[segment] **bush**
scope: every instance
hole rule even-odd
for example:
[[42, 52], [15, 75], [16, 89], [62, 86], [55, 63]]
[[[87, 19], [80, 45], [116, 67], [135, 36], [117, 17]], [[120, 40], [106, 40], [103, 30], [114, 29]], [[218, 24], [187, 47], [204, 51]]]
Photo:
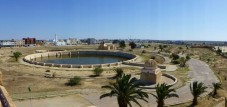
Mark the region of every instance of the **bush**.
[[176, 60], [180, 58], [179, 55], [173, 53], [171, 56], [173, 60]]
[[100, 76], [101, 74], [104, 70], [100, 67], [96, 68], [93, 70], [93, 71], [95, 75]]
[[186, 57], [187, 60], [190, 60], [190, 56], [188, 54]]
[[146, 50], [143, 50], [142, 53], [146, 53]]
[[186, 58], [182, 57], [181, 57], [179, 61], [180, 63], [180, 67], [185, 67], [186, 66], [186, 62], [187, 62]]
[[150, 60], [151, 59], [155, 59], [155, 56], [151, 56]]
[[77, 76], [74, 77], [69, 79], [68, 81], [65, 85], [69, 86], [73, 86], [78, 85], [80, 84], [81, 78]]
[[176, 64], [180, 64], [179, 60], [172, 60], [171, 63]]

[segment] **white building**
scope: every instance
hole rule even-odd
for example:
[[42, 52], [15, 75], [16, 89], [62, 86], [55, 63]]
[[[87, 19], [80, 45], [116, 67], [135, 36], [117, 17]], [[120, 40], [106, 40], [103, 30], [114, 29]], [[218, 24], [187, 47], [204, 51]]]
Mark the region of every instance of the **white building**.
[[75, 38], [70, 38], [66, 40], [66, 44], [69, 45], [75, 45], [79, 44], [79, 40]]
[[215, 50], [221, 49], [220, 50], [224, 53], [226, 53], [227, 51], [227, 47], [225, 46], [215, 46]]
[[0, 43], [0, 47], [11, 47], [15, 46], [15, 41], [13, 40], [1, 40]]
[[63, 40], [57, 40], [59, 41], [55, 42], [55, 45], [58, 46], [65, 46], [66, 44], [67, 43]]

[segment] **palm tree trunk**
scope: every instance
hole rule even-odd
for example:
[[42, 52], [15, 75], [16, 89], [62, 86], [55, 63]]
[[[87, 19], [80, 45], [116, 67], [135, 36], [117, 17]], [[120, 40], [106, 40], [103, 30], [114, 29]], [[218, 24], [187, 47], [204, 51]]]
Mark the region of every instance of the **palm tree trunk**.
[[198, 104], [197, 97], [194, 97], [193, 100], [193, 104], [191, 105], [197, 105]]
[[214, 91], [213, 96], [214, 98], [217, 93], [217, 90], [215, 88]]
[[125, 101], [123, 101], [125, 100], [121, 98], [117, 98], [119, 107], [127, 107], [127, 102]]
[[160, 100], [159, 102], [158, 100], [158, 104], [157, 107], [164, 107], [164, 100]]

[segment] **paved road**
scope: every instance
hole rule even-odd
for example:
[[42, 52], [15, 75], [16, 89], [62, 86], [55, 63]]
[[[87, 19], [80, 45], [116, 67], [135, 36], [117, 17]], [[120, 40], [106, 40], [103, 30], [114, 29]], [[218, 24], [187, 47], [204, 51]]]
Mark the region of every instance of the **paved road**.
[[196, 59], [192, 59], [188, 62], [190, 70], [189, 75], [189, 76], [191, 79], [191, 81], [189, 82], [184, 86], [176, 90], [178, 95], [179, 95], [179, 97], [176, 101], [176, 98], [172, 98], [167, 100], [167, 104], [171, 104], [183, 102], [187, 102], [188, 100], [192, 100], [193, 97], [192, 96], [190, 92], [190, 86], [189, 88], [191, 82], [196, 81], [203, 82], [208, 88], [206, 94], [210, 93], [212, 90], [212, 83], [215, 82], [219, 82], [218, 78], [216, 77], [214, 73], [206, 63]]
[[[187, 102], [193, 98], [191, 94], [190, 89], [189, 87], [191, 82], [196, 81], [203, 82], [208, 87], [206, 94], [212, 91], [212, 83], [214, 82], [218, 82], [218, 80], [217, 78], [207, 64], [199, 60], [195, 59], [191, 59], [188, 63], [191, 71], [189, 71], [189, 77], [192, 78], [186, 85], [176, 90], [176, 91], [179, 96], [179, 98], [171, 98], [166, 100], [166, 104], [176, 104], [180, 103]], [[90, 94], [83, 96], [90, 101], [98, 107], [117, 107], [117, 104], [116, 97], [110, 98], [105, 98], [101, 100], [99, 100], [100, 93], [92, 93], [94, 94]], [[142, 107], [151, 107], [156, 106], [156, 102], [153, 96], [150, 96], [149, 101], [149, 103], [142, 102], [140, 103], [144, 106]]]

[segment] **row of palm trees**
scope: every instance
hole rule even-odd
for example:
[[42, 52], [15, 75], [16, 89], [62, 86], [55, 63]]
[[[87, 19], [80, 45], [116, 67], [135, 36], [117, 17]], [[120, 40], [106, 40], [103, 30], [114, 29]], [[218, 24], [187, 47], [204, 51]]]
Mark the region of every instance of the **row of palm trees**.
[[[116, 81], [117, 82], [113, 83], [108, 84], [110, 85], [102, 86], [102, 88], [108, 89], [111, 91], [108, 93], [106, 93], [100, 96], [100, 100], [101, 99], [105, 97], [109, 97], [116, 96], [117, 98], [118, 103], [119, 107], [128, 107], [128, 106], [132, 107], [131, 101], [132, 102], [133, 102], [137, 104], [137, 105], [141, 107], [141, 104], [136, 100], [142, 100], [146, 102], [148, 102], [148, 99], [149, 97], [147, 92], [144, 92], [142, 88], [140, 88], [140, 85], [136, 83], [137, 79], [135, 78], [131, 78], [131, 75], [127, 75], [122, 72], [121, 71], [119, 75], [118, 73], [115, 77]], [[164, 83], [160, 84], [157, 84], [156, 88], [156, 94], [151, 94], [156, 98], [158, 106], [156, 107], [164, 107], [165, 103], [165, 100], [172, 97], [179, 97], [176, 93], [175, 89], [173, 89], [171, 85], [168, 85]], [[198, 103], [198, 97], [205, 92], [206, 92], [207, 87], [201, 82], [198, 82], [196, 81], [191, 84], [190, 85], [190, 89], [192, 96], [193, 94], [193, 99], [192, 106], [197, 105]], [[217, 90], [221, 88], [221, 84], [219, 83], [213, 83], [213, 87], [214, 89], [212, 93], [212, 95], [213, 97], [217, 95]], [[118, 68], [118, 72], [119, 74], [119, 70]]]

